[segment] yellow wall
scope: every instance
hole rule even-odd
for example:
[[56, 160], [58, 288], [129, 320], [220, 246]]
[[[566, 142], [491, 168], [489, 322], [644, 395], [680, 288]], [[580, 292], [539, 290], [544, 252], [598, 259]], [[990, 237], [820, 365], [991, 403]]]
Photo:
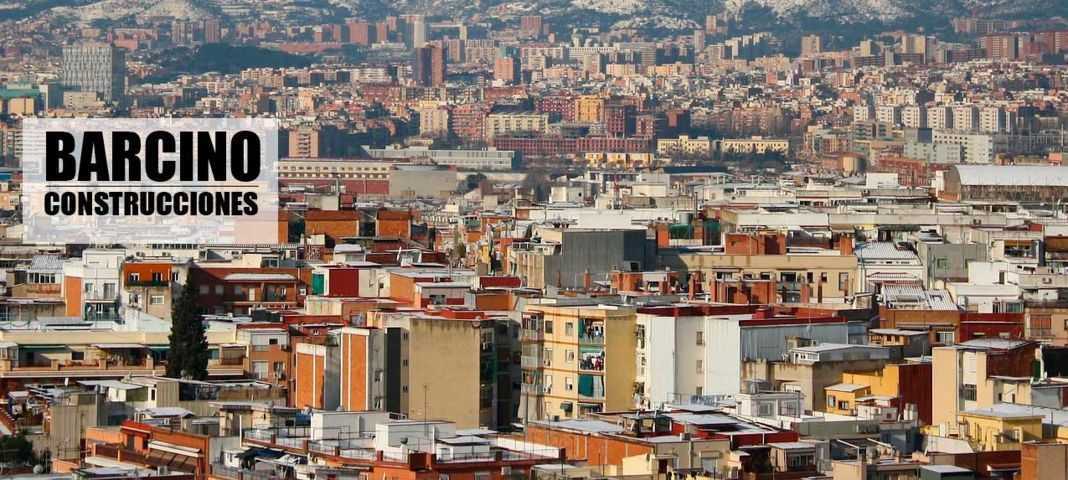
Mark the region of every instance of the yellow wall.
[[[967, 438], [981, 451], [1019, 450], [1021, 441], [1025, 442], [1042, 440], [1042, 416], [1036, 416], [1005, 418], [992, 417], [971, 413], [963, 413], [958, 416], [960, 422], [966, 425]], [[999, 434], [1019, 431], [1021, 435], [1014, 439], [1007, 438]]]
[[893, 396], [897, 396], [899, 391], [899, 371], [897, 365], [887, 365], [882, 371], [856, 372], [846, 372], [843, 374], [842, 383], [865, 385], [869, 386], [870, 395]]
[[[829, 401], [825, 403], [823, 407], [825, 412], [830, 413], [844, 415], [856, 415], [855, 411], [850, 411], [856, 408], [856, 399], [870, 395], [869, 390], [865, 388], [851, 392], [845, 392], [828, 389], [825, 389], [825, 395], [828, 400], [833, 397], [836, 405], [832, 406], [828, 405]], [[841, 402], [846, 402], [845, 408], [841, 408]]]
[[[633, 408], [633, 389], [636, 372], [634, 353], [637, 347], [634, 333], [636, 322], [635, 310], [628, 308], [609, 310], [591, 306], [575, 307], [557, 307], [541, 305], [531, 305], [526, 311], [542, 313], [544, 321], [552, 321], [552, 333], [545, 333], [540, 343], [541, 355], [545, 356], [538, 370], [544, 383], [546, 376], [552, 376], [552, 387], [540, 396], [545, 418], [566, 418], [578, 416], [579, 403], [602, 403], [588, 398], [579, 398], [579, 384], [580, 368], [579, 319], [603, 320], [605, 327], [605, 366], [603, 376], [605, 396], [603, 401], [603, 410], [619, 410]], [[573, 406], [570, 416], [562, 407], [562, 403], [570, 402]], [[574, 326], [569, 333], [567, 326], [569, 322]], [[567, 385], [570, 380], [573, 389], [568, 390]], [[546, 366], [545, 359], [550, 360]]]

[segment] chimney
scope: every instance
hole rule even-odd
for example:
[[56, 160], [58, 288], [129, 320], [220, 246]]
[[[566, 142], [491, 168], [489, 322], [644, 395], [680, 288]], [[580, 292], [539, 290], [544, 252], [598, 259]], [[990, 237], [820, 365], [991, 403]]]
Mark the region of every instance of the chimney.
[[656, 231], [656, 243], [658, 248], [668, 248], [670, 245], [670, 234], [668, 225], [665, 223], [657, 223], [655, 227]]
[[839, 251], [842, 256], [854, 256], [853, 234], [841, 234], [839, 237]]
[[590, 272], [587, 268], [583, 274], [583, 286], [586, 292], [590, 292], [592, 285], [592, 277]]

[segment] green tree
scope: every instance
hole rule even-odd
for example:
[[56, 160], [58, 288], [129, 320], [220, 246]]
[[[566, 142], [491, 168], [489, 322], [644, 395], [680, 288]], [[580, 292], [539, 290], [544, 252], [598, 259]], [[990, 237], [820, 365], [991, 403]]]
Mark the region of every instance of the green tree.
[[0, 437], [0, 462], [9, 463], [13, 463], [19, 465], [26, 465], [35, 461], [32, 443], [26, 439], [24, 434], [21, 432], [15, 435], [11, 435]]
[[172, 328], [169, 338], [170, 347], [166, 372], [167, 376], [173, 378], [187, 378], [197, 380], [203, 380], [207, 379], [208, 349], [205, 328], [198, 309], [195, 285], [188, 278], [177, 300], [172, 305]]
[[466, 245], [464, 241], [464, 229], [461, 227], [455, 231], [453, 239], [453, 245], [449, 252], [450, 261], [453, 265], [462, 266], [462, 263], [466, 257], [467, 253]]

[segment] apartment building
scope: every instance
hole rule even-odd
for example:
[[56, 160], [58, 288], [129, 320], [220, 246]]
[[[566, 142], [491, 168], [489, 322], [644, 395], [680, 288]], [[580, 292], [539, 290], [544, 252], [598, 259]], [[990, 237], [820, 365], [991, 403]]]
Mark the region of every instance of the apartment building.
[[723, 154], [732, 154], [736, 153], [743, 154], [749, 153], [762, 154], [773, 152], [785, 155], [790, 151], [790, 142], [786, 139], [774, 139], [755, 136], [747, 139], [723, 139], [718, 141], [717, 146], [717, 150]]
[[686, 135], [682, 135], [677, 138], [673, 139], [658, 138], [656, 147], [658, 155], [681, 155], [704, 156], [711, 155], [713, 151], [713, 141], [706, 137], [700, 137], [692, 138]]
[[[638, 309], [638, 324], [639, 352], [637, 358], [640, 402], [647, 408], [655, 408], [678, 397], [684, 398], [735, 394], [748, 391], [747, 380], [776, 383], [776, 378], [763, 371], [769, 362], [781, 361], [791, 349], [790, 337], [802, 337], [815, 342], [848, 343], [849, 327], [845, 319], [827, 315], [803, 315], [777, 314], [769, 309], [746, 305], [727, 306], [694, 305], [669, 307], [647, 307]], [[814, 396], [809, 389], [806, 395], [810, 399]], [[675, 372], [669, 376], [663, 372]]]
[[858, 259], [853, 253], [853, 240], [849, 235], [823, 239], [795, 237], [791, 240], [783, 233], [727, 233], [721, 246], [679, 247], [658, 250], [659, 265], [690, 273], [699, 272], [711, 300], [735, 303], [808, 303], [843, 303], [857, 292]]
[[509, 136], [522, 133], [541, 134], [547, 130], [549, 122], [549, 118], [548, 114], [531, 113], [493, 113], [486, 116], [485, 125], [485, 138], [489, 141], [496, 137]]
[[518, 369], [513, 359], [519, 354], [518, 324], [506, 315], [468, 310], [444, 309], [429, 313], [413, 312], [375, 312], [367, 317], [367, 326], [384, 330], [384, 410], [391, 412], [399, 412], [410, 418], [450, 418], [463, 428], [486, 426], [497, 428], [509, 425], [515, 420], [519, 403]]
[[1013, 400], [996, 389], [997, 377], [1018, 377], [1031, 378], [1037, 345], [1033, 342], [995, 338], [973, 340], [955, 345], [933, 348], [932, 383], [941, 387], [933, 389], [932, 406], [932, 424], [948, 432], [957, 432], [957, 416], [964, 412], [992, 406], [998, 402]]
[[635, 312], [633, 308], [586, 303], [574, 305], [531, 304], [523, 311], [522, 344], [522, 402], [519, 414], [526, 419], [556, 419], [579, 418], [591, 413], [629, 409], [634, 405], [636, 366], [632, 354], [638, 344], [635, 335]]

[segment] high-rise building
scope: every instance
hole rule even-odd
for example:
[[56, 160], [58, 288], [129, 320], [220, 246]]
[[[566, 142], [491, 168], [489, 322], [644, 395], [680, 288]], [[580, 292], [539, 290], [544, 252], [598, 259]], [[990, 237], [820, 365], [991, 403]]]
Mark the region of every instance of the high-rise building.
[[597, 95], [586, 95], [579, 97], [576, 101], [576, 121], [584, 123], [598, 123], [602, 121], [603, 110], [605, 105], [605, 99]]
[[900, 49], [901, 53], [910, 54], [921, 54], [926, 56], [928, 52], [929, 40], [927, 36], [923, 34], [906, 34], [901, 37], [900, 44]]
[[880, 46], [876, 41], [868, 39], [860, 41], [858, 48], [860, 56], [868, 57], [878, 55], [880, 52]]
[[705, 49], [706, 45], [706, 32], [702, 30], [695, 30], [693, 34], [693, 41], [694, 49], [695, 53], [700, 53]]
[[376, 38], [375, 26], [366, 21], [351, 20], [346, 23], [347, 36], [346, 40], [350, 43], [361, 45], [370, 45]]
[[411, 48], [419, 48], [424, 46], [429, 39], [429, 26], [424, 15], [420, 15], [414, 14], [412, 15], [406, 15], [401, 18], [404, 20], [404, 39], [407, 46]]
[[529, 15], [521, 17], [521, 23], [520, 28], [522, 33], [536, 37], [541, 35], [543, 28], [543, 18], [539, 15]]
[[219, 43], [222, 39], [221, 26], [220, 21], [216, 18], [207, 18], [202, 21], [203, 39], [205, 43]]
[[821, 37], [818, 35], [806, 35], [801, 38], [801, 56], [810, 56], [821, 52], [822, 44]]
[[64, 89], [87, 92], [95, 92], [100, 100], [109, 103], [123, 102], [125, 94], [125, 78], [126, 74], [125, 51], [109, 44], [93, 43], [83, 43], [63, 47], [63, 62], [61, 70], [61, 83]]
[[502, 81], [509, 84], [515, 84], [521, 81], [520, 61], [513, 56], [504, 56], [496, 59], [494, 65], [494, 79]]
[[705, 21], [705, 33], [713, 34], [724, 33], [720, 31], [721, 27], [716, 16], [714, 15], [707, 15]]
[[998, 60], [1015, 60], [1019, 55], [1017, 41], [1017, 37], [1012, 34], [997, 34], [995, 35], [989, 35], [985, 36], [980, 39], [980, 46], [985, 52], [987, 58]]
[[184, 20], [174, 20], [171, 25], [171, 40], [174, 45], [184, 45], [190, 43], [192, 35], [192, 30], [188, 21]]
[[446, 67], [445, 49], [435, 45], [428, 45], [415, 48], [412, 70], [413, 79], [417, 85], [426, 87], [435, 86], [440, 86], [445, 83]]

